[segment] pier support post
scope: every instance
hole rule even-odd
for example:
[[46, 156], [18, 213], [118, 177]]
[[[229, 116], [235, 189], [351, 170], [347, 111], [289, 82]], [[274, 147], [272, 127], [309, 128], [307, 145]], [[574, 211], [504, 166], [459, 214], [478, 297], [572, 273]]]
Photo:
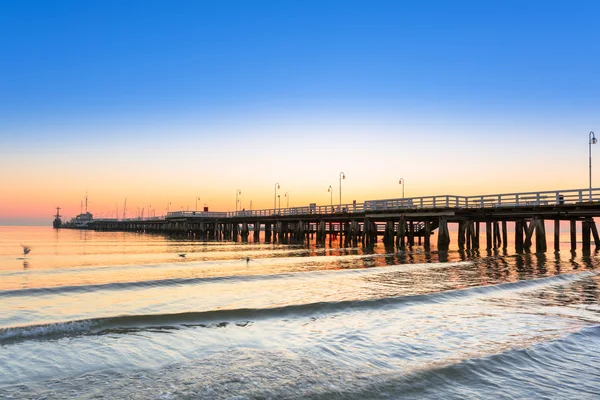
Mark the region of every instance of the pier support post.
[[458, 224], [458, 245], [461, 250], [464, 249], [465, 245], [466, 237], [465, 239], [466, 233], [466, 222], [461, 220]]
[[389, 220], [385, 222], [385, 228], [383, 240], [384, 244], [387, 246], [393, 245], [394, 237], [394, 225], [393, 221]]
[[405, 246], [406, 227], [406, 223], [403, 215], [398, 223], [397, 237], [396, 240], [398, 249], [399, 248], [404, 248]]
[[258, 221], [254, 223], [254, 228], [253, 226], [254, 232], [253, 230], [254, 236], [254, 242], [259, 244], [260, 238], [261, 225], [259, 221]]
[[529, 223], [528, 227], [526, 221], [525, 224], [527, 226], [526, 231], [526, 235], [525, 240], [523, 245], [525, 249], [530, 249], [532, 244], [532, 239], [533, 235], [536, 225], [537, 218], [533, 217]]
[[479, 221], [475, 221], [474, 223], [475, 227], [475, 234], [473, 244], [473, 249], [479, 250], [480, 246], [480, 223]]
[[576, 220], [572, 219], [570, 221], [570, 236], [571, 250], [572, 252], [576, 251], [576, 241], [577, 243], [576, 236]]
[[591, 251], [590, 235], [591, 231], [589, 219], [587, 218], [582, 221], [582, 246], [583, 254], [585, 255], [589, 255]]
[[520, 220], [515, 221], [515, 250], [518, 254], [523, 252], [523, 244], [524, 240], [523, 235], [524, 228], [523, 226], [524, 222], [522, 219], [518, 219]]
[[495, 221], [492, 223], [493, 227], [493, 247], [494, 249], [498, 249], [500, 246], [500, 240], [499, 225], [497, 221]]
[[507, 231], [507, 222], [508, 221], [504, 220], [501, 222], [502, 226], [502, 247], [503, 249], [507, 249], [508, 236]]
[[540, 218], [538, 218], [536, 224], [536, 253], [543, 253], [547, 251], [546, 237], [545, 232], [545, 226], [544, 219]]
[[415, 244], [414, 239], [414, 223], [415, 222], [411, 221], [409, 223], [409, 233], [408, 231], [409, 246], [412, 248], [414, 245]]
[[266, 222], [265, 225], [265, 243], [271, 243], [272, 237], [272, 232], [271, 228], [272, 226], [271, 222]]
[[438, 240], [438, 251], [448, 251], [449, 247], [450, 239], [448, 228], [447, 221], [445, 217], [439, 217]]
[[488, 251], [492, 249], [492, 225], [491, 221], [486, 221], [486, 248]]
[[590, 227], [593, 235], [595, 247], [597, 248], [600, 247], [600, 239], [595, 221], [591, 218], [590, 217], [589, 224], [590, 222]]
[[424, 222], [424, 246], [426, 251], [430, 251], [430, 241], [431, 229], [431, 225], [429, 219], [425, 219]]
[[555, 252], [559, 252], [560, 250], [560, 220], [555, 218], [554, 223], [554, 248]]

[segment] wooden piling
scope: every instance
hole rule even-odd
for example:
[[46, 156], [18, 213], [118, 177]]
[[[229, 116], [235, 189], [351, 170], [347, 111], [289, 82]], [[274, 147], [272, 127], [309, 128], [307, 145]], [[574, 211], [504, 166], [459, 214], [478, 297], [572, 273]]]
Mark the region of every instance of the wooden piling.
[[507, 226], [507, 222], [508, 221], [504, 220], [501, 222], [502, 226], [502, 248], [505, 249], [507, 248], [508, 239]]
[[524, 228], [523, 226], [524, 222], [522, 219], [518, 219], [520, 220], [515, 221], [515, 250], [518, 254], [523, 252], [523, 247], [524, 241], [523, 234]]
[[272, 231], [271, 229], [272, 225], [270, 222], [266, 222], [268, 223], [265, 223], [265, 241], [266, 243], [270, 243], [272, 239]]
[[525, 220], [526, 231], [526, 235], [525, 240], [523, 245], [525, 249], [530, 249], [532, 244], [532, 239], [533, 235], [536, 225], [537, 218], [533, 217], [527, 227], [527, 223]]
[[411, 221], [409, 223], [409, 230], [408, 234], [409, 244], [410, 247], [413, 247], [415, 243], [414, 240], [414, 223], [415, 222]]
[[254, 232], [255, 242], [257, 243], [261, 242], [260, 241], [261, 224], [258, 220], [254, 225]]
[[591, 230], [589, 221], [588, 217], [582, 221], [582, 248], [583, 254], [589, 255], [591, 250], [590, 241], [590, 236]]
[[466, 237], [465, 239], [466, 233], [466, 225], [465, 221], [459, 221], [458, 228], [458, 245], [460, 249], [464, 249], [465, 245]]
[[595, 221], [591, 218], [590, 217], [589, 222], [591, 229], [591, 231], [593, 235], [595, 247], [598, 248], [600, 247], [600, 239]]
[[536, 253], [543, 253], [547, 251], [546, 237], [545, 232], [545, 226], [544, 219], [540, 218], [536, 220]]
[[426, 251], [430, 251], [430, 245], [431, 225], [429, 219], [425, 219], [424, 224], [424, 246]]
[[560, 250], [560, 220], [555, 218], [554, 223], [554, 248], [555, 252], [559, 252]]
[[450, 242], [450, 238], [447, 223], [446, 217], [439, 217], [438, 238], [438, 251], [448, 251]]
[[576, 241], [577, 243], [576, 236], [576, 220], [572, 219], [570, 221], [570, 235], [571, 251], [576, 251]]
[[397, 247], [400, 248], [404, 248], [406, 243], [405, 236], [406, 238], [406, 223], [404, 217], [403, 215], [398, 223], [398, 232], [396, 242], [397, 240]]
[[491, 250], [492, 248], [492, 224], [489, 220], [485, 222], [486, 226], [486, 248], [487, 250]]

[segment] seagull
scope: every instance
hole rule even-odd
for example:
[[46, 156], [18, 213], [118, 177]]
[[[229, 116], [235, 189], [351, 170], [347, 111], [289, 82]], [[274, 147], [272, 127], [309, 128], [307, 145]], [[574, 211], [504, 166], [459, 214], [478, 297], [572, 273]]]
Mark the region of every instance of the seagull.
[[22, 244], [21, 245], [23, 248], [23, 255], [26, 256], [31, 250], [31, 248]]
[[261, 263], [257, 261], [252, 259], [248, 256], [244, 258], [241, 260], [245, 260], [246, 262], [247, 267], [249, 264], [249, 262], [255, 262], [260, 264]]
[[184, 253], [182, 253], [177, 255], [179, 255], [179, 257], [185, 258], [186, 256], [186, 254]]

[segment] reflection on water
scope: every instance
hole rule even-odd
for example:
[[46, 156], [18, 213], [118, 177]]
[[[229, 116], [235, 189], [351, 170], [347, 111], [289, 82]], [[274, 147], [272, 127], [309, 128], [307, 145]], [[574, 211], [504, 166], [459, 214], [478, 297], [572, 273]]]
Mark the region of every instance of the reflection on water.
[[[399, 249], [379, 244], [370, 248], [342, 246], [335, 238], [329, 246], [197, 241], [193, 239], [124, 233], [0, 227], [0, 390], [0, 398], [90, 398], [310, 398], [411, 398], [497, 398], [509, 391], [512, 398], [552, 397], [555, 392], [562, 398], [582, 398], [581, 387], [596, 395], [600, 389], [588, 370], [600, 369], [600, 305], [600, 280], [597, 253], [586, 256], [568, 251], [518, 254], [509, 249], [428, 251], [421, 245]], [[548, 375], [562, 386], [545, 392], [526, 383], [543, 381]], [[26, 240], [36, 249], [26, 260], [19, 257], [20, 243]], [[582, 370], [579, 359], [591, 367]]]

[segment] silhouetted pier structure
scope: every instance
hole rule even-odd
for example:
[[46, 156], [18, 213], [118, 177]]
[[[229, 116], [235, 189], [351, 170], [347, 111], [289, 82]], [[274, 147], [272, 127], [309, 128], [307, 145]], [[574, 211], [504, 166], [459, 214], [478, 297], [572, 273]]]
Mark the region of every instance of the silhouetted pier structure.
[[[554, 221], [554, 250], [559, 251], [561, 221], [569, 221], [571, 250], [576, 251], [579, 234], [583, 253], [590, 253], [592, 238], [596, 247], [600, 247], [600, 238], [593, 217], [600, 217], [600, 189], [575, 189], [554, 191], [468, 196], [447, 195], [377, 200], [330, 206], [311, 206], [231, 212], [210, 212], [176, 211], [159, 218], [115, 220], [94, 220], [87, 228], [102, 231], [127, 231], [189, 234], [201, 239], [216, 240], [249, 241], [250, 235], [255, 243], [261, 240], [261, 231], [265, 242], [301, 243], [313, 240], [320, 246], [338, 236], [340, 246], [373, 246], [380, 236], [386, 245], [400, 248], [421, 244], [430, 249], [432, 236], [436, 232], [438, 251], [447, 251], [450, 244], [449, 224], [456, 224], [459, 248], [469, 250], [479, 249], [483, 245], [487, 249], [506, 249], [508, 241], [508, 222], [513, 227], [514, 245], [517, 252], [530, 251], [535, 243], [535, 252], [547, 252], [546, 221]], [[482, 242], [482, 225], [485, 229], [485, 240]]]

